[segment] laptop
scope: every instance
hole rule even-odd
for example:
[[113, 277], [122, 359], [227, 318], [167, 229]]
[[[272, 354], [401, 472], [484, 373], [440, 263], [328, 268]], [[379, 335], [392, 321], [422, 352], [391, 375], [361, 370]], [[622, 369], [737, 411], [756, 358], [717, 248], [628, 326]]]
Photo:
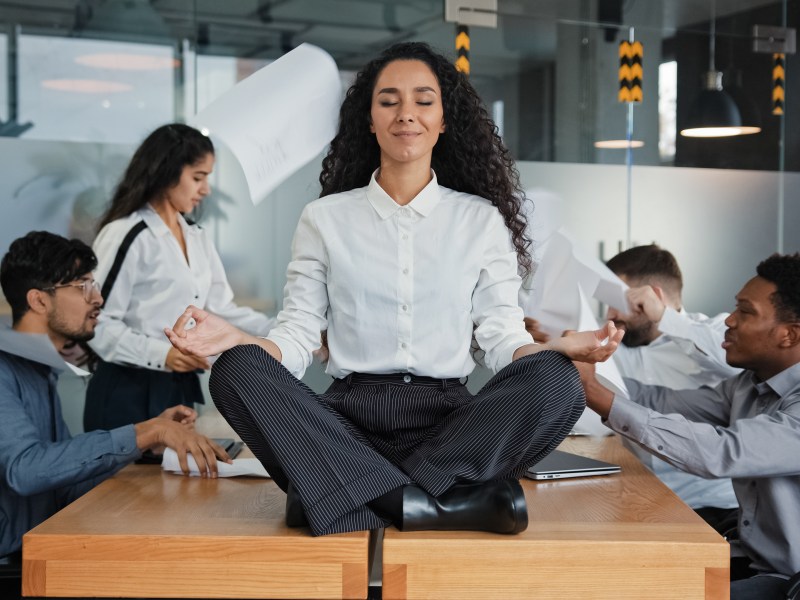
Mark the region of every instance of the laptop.
[[536, 480], [542, 480], [559, 479], [613, 474], [621, 472], [620, 466], [602, 461], [566, 452], [555, 450], [538, 463], [529, 468], [525, 475], [529, 478]]
[[215, 438], [212, 440], [222, 447], [227, 452], [231, 459], [235, 458], [242, 450], [244, 446], [244, 443], [230, 438]]

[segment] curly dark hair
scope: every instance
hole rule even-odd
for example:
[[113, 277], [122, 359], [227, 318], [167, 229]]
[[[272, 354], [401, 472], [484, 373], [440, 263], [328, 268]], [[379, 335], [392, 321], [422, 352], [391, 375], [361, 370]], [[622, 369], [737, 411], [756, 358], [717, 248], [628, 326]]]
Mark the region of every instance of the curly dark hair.
[[117, 187], [109, 207], [99, 222], [98, 230], [113, 221], [129, 215], [143, 207], [149, 202], [162, 196], [166, 191], [179, 183], [184, 167], [188, 165], [194, 165], [201, 161], [209, 154], [214, 154], [213, 142], [205, 135], [193, 127], [178, 123], [161, 126], [148, 135], [135, 152], [126, 170]]
[[485, 198], [498, 208], [510, 233], [523, 274], [531, 272], [532, 261], [528, 250], [531, 242], [526, 233], [527, 220], [521, 208], [524, 197], [514, 163], [484, 105], [469, 81], [448, 59], [421, 42], [406, 42], [393, 45], [359, 71], [341, 106], [338, 132], [332, 141], [319, 178], [322, 188], [320, 197], [368, 185], [373, 172], [380, 166], [380, 149], [375, 136], [370, 132], [372, 95], [378, 76], [389, 63], [400, 60], [416, 60], [425, 63], [437, 78], [441, 91], [445, 128], [433, 150], [431, 166], [440, 184], [451, 189]]
[[780, 321], [788, 323], [800, 321], [800, 253], [782, 255], [775, 253], [757, 265], [757, 275], [762, 278], [774, 284], [777, 288], [770, 298], [776, 310], [776, 316]]
[[96, 258], [91, 248], [78, 239], [69, 240], [61, 236], [45, 231], [33, 231], [12, 242], [0, 265], [0, 285], [12, 311], [12, 320], [15, 325], [30, 309], [27, 298], [28, 291], [32, 289], [44, 290], [53, 286], [72, 282], [93, 271], [97, 264]]

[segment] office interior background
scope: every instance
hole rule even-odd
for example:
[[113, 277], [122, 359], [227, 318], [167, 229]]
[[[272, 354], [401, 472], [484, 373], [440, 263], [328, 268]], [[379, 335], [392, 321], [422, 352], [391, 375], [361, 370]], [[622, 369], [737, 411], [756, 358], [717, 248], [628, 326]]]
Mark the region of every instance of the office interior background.
[[[800, 251], [800, 73], [793, 35], [800, 13], [798, 0], [419, 0], [21, 0], [0, 2], [0, 254], [15, 237], [37, 228], [92, 241], [96, 224], [131, 153], [148, 132], [165, 122], [186, 120], [250, 74], [306, 41], [328, 51], [338, 64], [343, 90], [365, 62], [394, 41], [423, 40], [455, 59], [456, 24], [447, 13], [460, 3], [459, 20], [470, 25], [470, 80], [482, 96], [517, 164], [526, 191], [549, 206], [556, 202], [562, 226], [587, 252], [606, 260], [628, 246], [655, 241], [675, 254], [684, 270], [686, 309], [711, 314], [731, 309], [736, 291], [754, 274], [756, 264], [771, 253]], [[212, 233], [238, 301], [274, 314], [280, 307], [292, 233], [304, 205], [318, 196], [321, 155], [288, 179], [257, 207], [252, 204], [240, 168], [224, 145], [217, 143], [217, 165], [211, 181], [214, 192], [203, 203], [199, 222]], [[746, 135], [701, 138], [683, 136], [710, 70], [721, 72], [723, 92], [739, 111], [740, 125], [760, 130]], [[619, 42], [636, 39], [643, 47], [642, 102], [619, 103]], [[61, 382], [67, 420], [74, 434], [80, 432], [84, 383], [74, 379]], [[783, 114], [775, 114], [775, 52], [783, 52]], [[318, 366], [307, 376], [313, 387], [324, 387], [325, 378]], [[266, 99], [252, 98], [254, 112]]]

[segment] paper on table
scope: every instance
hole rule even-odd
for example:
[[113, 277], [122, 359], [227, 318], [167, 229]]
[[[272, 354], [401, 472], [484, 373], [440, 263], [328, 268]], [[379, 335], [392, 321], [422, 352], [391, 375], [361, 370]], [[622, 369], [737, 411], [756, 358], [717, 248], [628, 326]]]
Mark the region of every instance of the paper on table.
[[46, 365], [58, 371], [68, 369], [77, 375], [88, 376], [88, 372], [65, 361], [57, 351], [48, 336], [43, 334], [20, 333], [4, 325], [0, 325], [0, 350]]
[[332, 57], [320, 48], [304, 43], [240, 82], [189, 120], [191, 124], [222, 140], [230, 149], [241, 165], [248, 184], [252, 202], [257, 205], [286, 178], [320, 153], [329, 143], [336, 133], [342, 88], [337, 67]]
[[[239, 458], [233, 460], [233, 464], [229, 464], [221, 462], [217, 463], [219, 477], [251, 476], [256, 477], [269, 478], [269, 474], [257, 458]], [[168, 447], [164, 452], [162, 460], [162, 469], [166, 471], [179, 474], [184, 474], [181, 470], [177, 453]], [[191, 476], [199, 476], [200, 472], [194, 459], [190, 453], [187, 458]]]

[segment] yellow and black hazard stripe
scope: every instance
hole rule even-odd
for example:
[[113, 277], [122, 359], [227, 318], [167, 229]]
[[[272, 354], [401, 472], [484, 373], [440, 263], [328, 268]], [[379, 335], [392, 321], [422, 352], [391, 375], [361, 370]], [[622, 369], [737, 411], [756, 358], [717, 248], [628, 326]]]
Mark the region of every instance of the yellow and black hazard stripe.
[[772, 102], [772, 114], [776, 115], [780, 115], [784, 114], [785, 100], [785, 53], [775, 53], [773, 56], [773, 79]]
[[465, 25], [456, 25], [456, 33], [455, 46], [457, 53], [457, 57], [455, 64], [457, 70], [469, 76], [470, 72], [469, 54], [470, 48], [469, 27]]
[[643, 47], [641, 42], [637, 41], [621, 41], [619, 47], [619, 87], [618, 98], [619, 102], [641, 102], [643, 95], [642, 89], [643, 71], [642, 67], [643, 57]]

